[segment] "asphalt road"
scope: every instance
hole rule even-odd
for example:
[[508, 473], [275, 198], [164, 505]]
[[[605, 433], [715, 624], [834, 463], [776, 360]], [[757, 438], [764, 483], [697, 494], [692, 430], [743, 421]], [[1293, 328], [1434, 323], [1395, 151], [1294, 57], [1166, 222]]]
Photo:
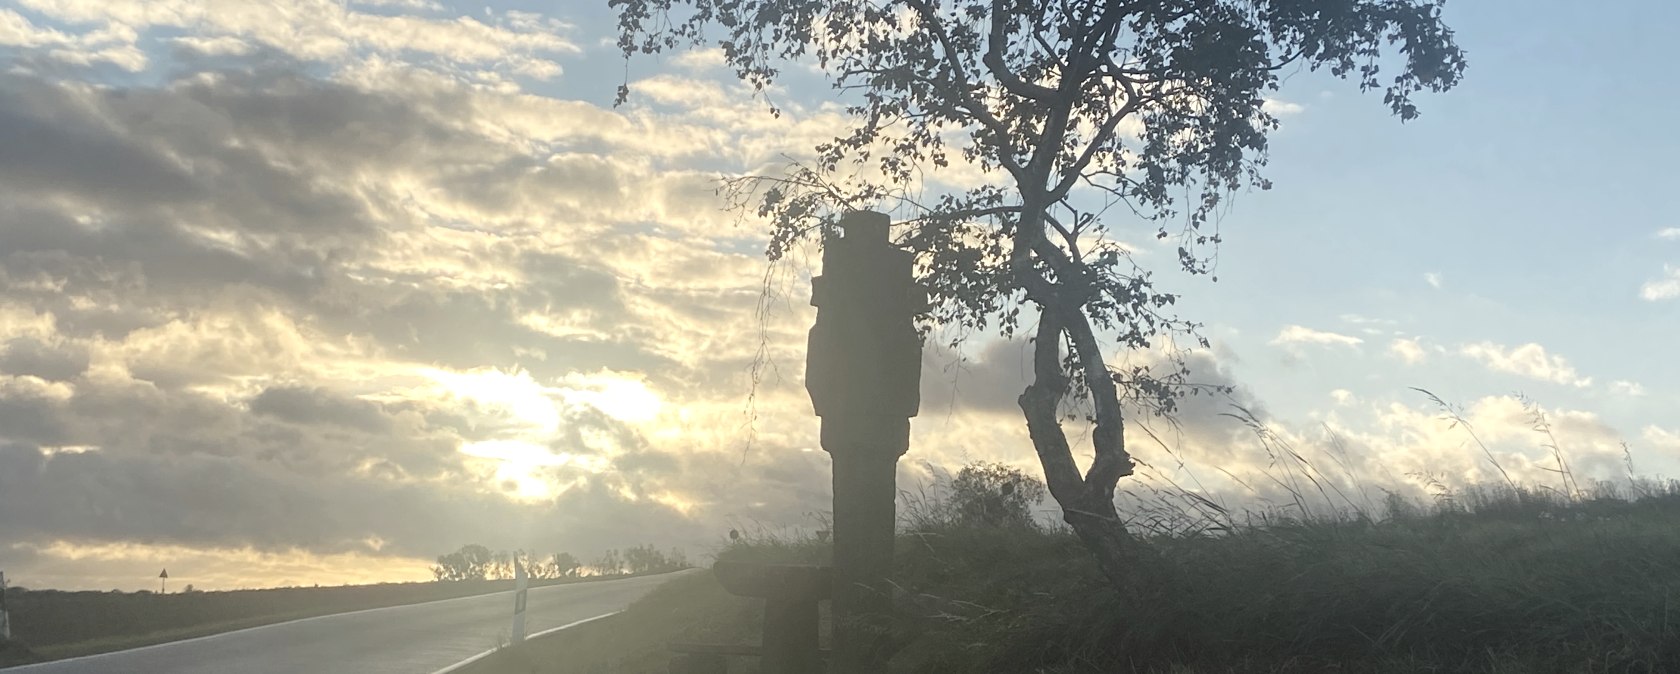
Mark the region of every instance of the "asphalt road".
[[[316, 617], [124, 651], [5, 669], [4, 674], [206, 674], [353, 673], [430, 674], [504, 643], [511, 628], [513, 592], [498, 593]], [[531, 634], [622, 609], [676, 574], [530, 588], [527, 597], [527, 634]]]

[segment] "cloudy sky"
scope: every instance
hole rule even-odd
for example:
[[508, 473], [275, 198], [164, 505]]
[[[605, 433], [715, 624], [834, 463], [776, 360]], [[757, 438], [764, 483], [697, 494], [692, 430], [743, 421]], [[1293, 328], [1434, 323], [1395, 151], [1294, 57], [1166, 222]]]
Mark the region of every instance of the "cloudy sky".
[[[570, 0], [460, 5], [421, 0], [8, 0], [0, 3], [0, 569], [27, 587], [147, 588], [160, 567], [201, 588], [426, 579], [425, 560], [469, 542], [591, 558], [606, 548], [653, 542], [703, 556], [729, 528], [808, 526], [829, 500], [827, 462], [801, 381], [814, 249], [767, 268], [763, 223], [728, 212], [713, 191], [718, 176], [770, 170], [845, 126], [818, 73], [794, 71], [772, 117], [705, 52], [622, 61], [605, 4]], [[1241, 403], [1306, 456], [1339, 458], [1339, 479], [1421, 493], [1430, 476], [1455, 485], [1495, 477], [1484, 455], [1414, 385], [1455, 403], [1513, 477], [1552, 484], [1550, 451], [1529, 417], [1537, 404], [1582, 480], [1680, 469], [1680, 358], [1680, 219], [1675, 219], [1673, 95], [1663, 32], [1680, 19], [1672, 3], [1478, 0], [1447, 9], [1472, 64], [1460, 89], [1423, 100], [1424, 117], [1403, 126], [1352, 86], [1305, 72], [1291, 76], [1271, 106], [1285, 122], [1273, 141], [1272, 192], [1241, 194], [1223, 221], [1218, 279], [1163, 276], [1213, 344], [1189, 355], [1201, 380], [1236, 385], [1231, 400], [1195, 399], [1178, 424], [1130, 434], [1149, 478], [1199, 486], [1234, 504], [1265, 497], [1266, 448], [1224, 412]], [[1015, 397], [1024, 383], [1024, 346], [978, 335], [960, 353], [930, 347], [924, 359], [923, 409], [899, 479], [909, 488], [975, 458], [1033, 466]], [[1169, 257], [1145, 222], [1114, 225], [1144, 264]], [[610, 102], [627, 77], [634, 93], [625, 107]]]

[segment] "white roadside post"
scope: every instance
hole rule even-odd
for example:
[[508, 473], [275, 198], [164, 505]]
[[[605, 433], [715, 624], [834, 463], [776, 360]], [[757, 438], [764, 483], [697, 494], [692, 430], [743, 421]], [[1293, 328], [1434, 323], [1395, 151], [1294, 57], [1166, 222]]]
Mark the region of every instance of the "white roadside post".
[[6, 584], [4, 572], [0, 570], [0, 641], [5, 641], [11, 639], [11, 632], [5, 597]]
[[512, 626], [512, 643], [521, 643], [525, 637], [525, 618], [529, 580], [524, 567], [519, 561], [519, 557], [515, 554], [514, 561], [516, 580], [515, 602]]

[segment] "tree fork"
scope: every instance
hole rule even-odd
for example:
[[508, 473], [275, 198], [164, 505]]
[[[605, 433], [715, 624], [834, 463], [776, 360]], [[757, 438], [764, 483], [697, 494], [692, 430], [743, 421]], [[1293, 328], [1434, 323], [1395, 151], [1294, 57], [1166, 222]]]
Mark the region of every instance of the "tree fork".
[[[1102, 573], [1117, 591], [1127, 595], [1138, 555], [1137, 544], [1118, 516], [1112, 498], [1119, 478], [1130, 472], [1131, 463], [1122, 446], [1123, 436], [1117, 432], [1107, 432], [1100, 421], [1096, 437], [1111, 437], [1106, 448], [1098, 446], [1098, 459], [1087, 476], [1081, 477], [1056, 411], [1059, 403], [1068, 391], [1069, 377], [1061, 368], [1060, 337], [1082, 327], [1088, 337], [1091, 333], [1083, 314], [1055, 310], [1053, 304], [1041, 304], [1041, 315], [1034, 346], [1034, 382], [1017, 398], [1028, 424], [1029, 435], [1046, 475], [1046, 484], [1063, 511], [1063, 517], [1096, 560]], [[1085, 368], [1087, 384], [1094, 398], [1105, 393], [1109, 399], [1115, 431], [1119, 423], [1117, 389], [1102, 369], [1107, 388], [1094, 387], [1088, 363]], [[1098, 469], [1104, 456], [1117, 457], [1127, 469], [1124, 473]], [[1076, 314], [1072, 327], [1061, 318], [1064, 313]], [[1080, 340], [1074, 339], [1076, 352]]]

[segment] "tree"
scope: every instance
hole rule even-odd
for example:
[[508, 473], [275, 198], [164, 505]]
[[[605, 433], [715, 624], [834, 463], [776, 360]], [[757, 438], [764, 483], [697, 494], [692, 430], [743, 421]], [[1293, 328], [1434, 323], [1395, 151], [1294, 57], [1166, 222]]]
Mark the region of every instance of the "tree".
[[651, 545], [644, 545], [628, 548], [624, 554], [625, 565], [630, 574], [641, 574], [664, 570], [668, 567], [668, 563], [663, 552]]
[[[1051, 496], [1110, 581], [1123, 589], [1129, 558], [1138, 551], [1113, 504], [1117, 483], [1135, 469], [1124, 438], [1123, 404], [1169, 416], [1178, 397], [1197, 392], [1180, 357], [1166, 367], [1113, 367], [1105, 341], [1123, 350], [1145, 349], [1178, 336], [1196, 336], [1196, 325], [1168, 313], [1175, 300], [1106, 235], [1117, 225], [1142, 225], [1160, 238], [1176, 237], [1178, 267], [1193, 275], [1210, 273], [1219, 238], [1217, 216], [1228, 195], [1244, 188], [1270, 189], [1260, 170], [1266, 165], [1268, 135], [1279, 123], [1264, 105], [1282, 70], [1293, 66], [1354, 79], [1362, 90], [1383, 89], [1384, 101], [1403, 122], [1419, 115], [1412, 94], [1449, 89], [1459, 81], [1466, 60], [1441, 16], [1442, 0], [695, 0], [609, 0], [617, 12], [624, 56], [715, 44], [739, 77], [763, 93], [793, 61], [815, 62], [838, 92], [853, 97], [850, 132], [815, 148], [815, 159], [790, 166], [786, 175], [741, 177], [725, 182], [731, 204], [769, 219], [772, 264], [799, 242], [834, 237], [838, 213], [885, 203], [913, 210], [899, 225], [897, 243], [916, 253], [919, 278], [935, 303], [925, 320], [969, 334], [994, 327], [1006, 337], [1030, 327], [1034, 343], [1033, 378], [1018, 400]], [[949, 167], [953, 153], [1000, 179], [914, 198], [922, 170]], [[1064, 430], [1063, 404], [1087, 404], [1094, 458], [1081, 471]]]
[[597, 575], [620, 575], [624, 573], [625, 562], [617, 549], [610, 549], [591, 565]]
[[576, 578], [580, 573], [583, 565], [578, 559], [569, 553], [562, 552], [552, 555], [548, 565], [549, 565], [556, 578]]
[[1040, 481], [1018, 469], [996, 463], [975, 462], [964, 466], [952, 482], [950, 503], [956, 523], [969, 526], [1024, 527], [1034, 525], [1032, 509], [1045, 495], [1045, 487]]
[[435, 580], [443, 581], [485, 580], [493, 557], [490, 550], [484, 546], [476, 544], [469, 544], [461, 547], [458, 551], [437, 557], [437, 564], [431, 568]]

